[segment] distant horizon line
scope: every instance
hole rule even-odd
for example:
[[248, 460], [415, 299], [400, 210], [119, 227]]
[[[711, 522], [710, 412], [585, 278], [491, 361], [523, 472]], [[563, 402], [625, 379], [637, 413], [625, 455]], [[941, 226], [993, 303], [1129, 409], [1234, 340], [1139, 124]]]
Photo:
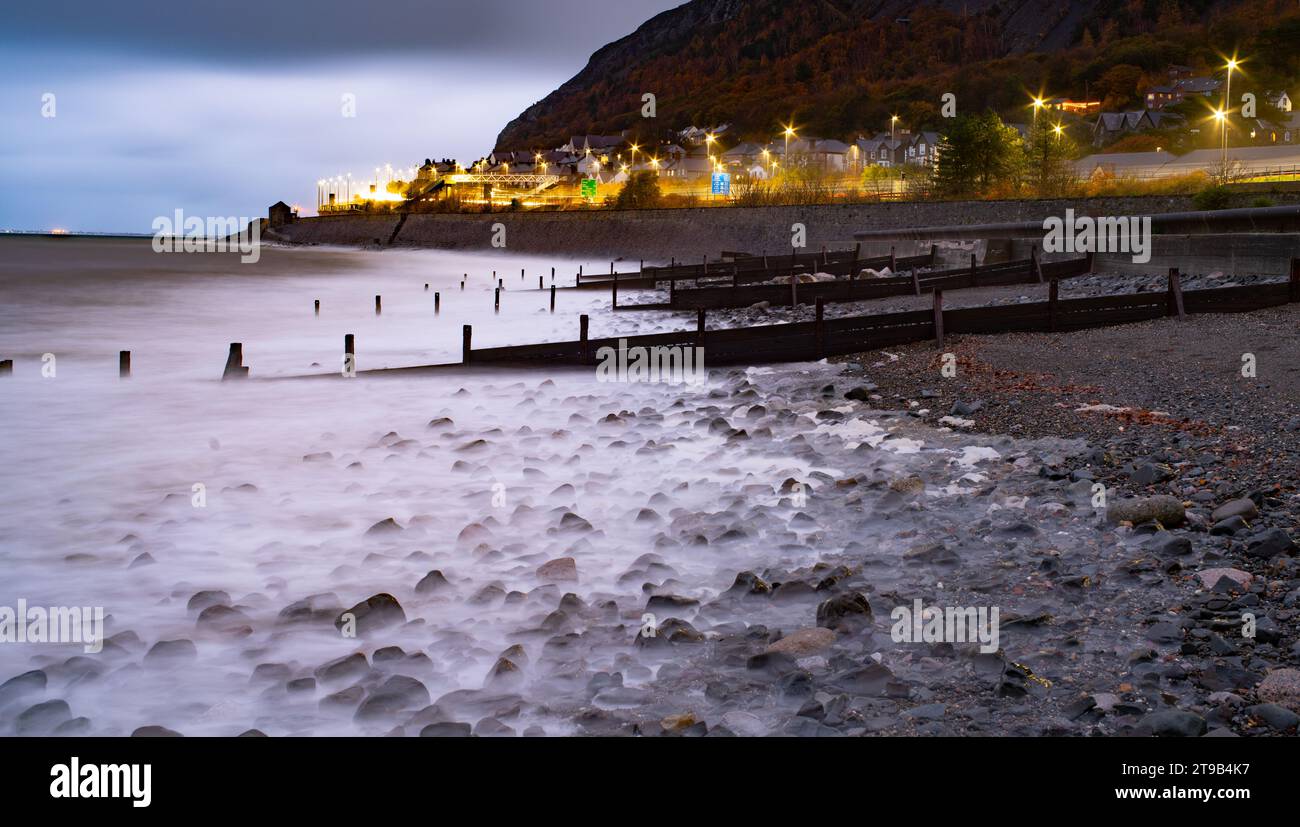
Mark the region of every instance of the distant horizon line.
[[55, 229], [51, 230], [0, 229], [0, 235], [44, 236], [61, 237], [111, 237], [134, 238], [152, 238], [153, 233], [117, 231], [79, 231]]

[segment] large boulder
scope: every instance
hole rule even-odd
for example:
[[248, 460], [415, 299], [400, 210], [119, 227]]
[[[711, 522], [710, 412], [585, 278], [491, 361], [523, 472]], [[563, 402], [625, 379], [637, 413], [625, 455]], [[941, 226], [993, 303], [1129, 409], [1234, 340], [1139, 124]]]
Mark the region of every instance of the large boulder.
[[860, 593], [838, 595], [822, 602], [818, 607], [816, 613], [817, 626], [838, 631], [853, 631], [867, 624], [871, 620], [872, 610], [867, 598]]
[[1128, 522], [1136, 524], [1154, 520], [1167, 527], [1180, 526], [1186, 519], [1183, 503], [1175, 497], [1166, 494], [1139, 498], [1122, 498], [1111, 503], [1107, 509], [1107, 518], [1110, 523]]
[[354, 624], [353, 629], [358, 634], [364, 634], [398, 624], [405, 623], [406, 619], [403, 609], [393, 595], [381, 593], [372, 596], [364, 601], [355, 605], [338, 616], [335, 621], [336, 628], [343, 632], [350, 618]]

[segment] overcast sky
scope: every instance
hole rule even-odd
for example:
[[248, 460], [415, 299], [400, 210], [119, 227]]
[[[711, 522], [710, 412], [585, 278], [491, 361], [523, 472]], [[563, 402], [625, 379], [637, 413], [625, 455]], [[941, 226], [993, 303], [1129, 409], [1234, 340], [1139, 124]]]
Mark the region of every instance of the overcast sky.
[[[192, 5], [174, 0], [41, 0], [6, 5], [0, 41], [0, 170], [6, 195], [0, 199], [0, 228], [148, 232], [155, 217], [181, 209], [192, 215], [256, 217], [277, 199], [314, 209], [316, 179], [349, 172], [362, 179], [384, 164], [405, 167], [429, 157], [454, 157], [468, 162], [491, 150], [496, 134], [509, 120], [580, 70], [593, 51], [684, 0], [229, 0]], [[344, 117], [343, 95], [355, 95], [355, 117]]]

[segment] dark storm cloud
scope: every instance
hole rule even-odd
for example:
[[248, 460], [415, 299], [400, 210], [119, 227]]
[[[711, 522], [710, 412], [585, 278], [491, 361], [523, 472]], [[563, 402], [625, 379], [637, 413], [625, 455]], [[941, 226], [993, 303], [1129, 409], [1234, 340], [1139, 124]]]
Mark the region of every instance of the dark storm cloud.
[[[451, 157], [470, 162], [493, 149], [496, 135], [508, 121], [580, 70], [594, 50], [627, 34], [680, 0], [448, 0], [439, 3], [410, 0], [230, 0], [226, 2], [37, 0], [6, 5], [0, 25], [0, 180], [8, 196], [0, 199], [0, 228], [149, 231], [153, 218], [183, 208], [188, 215], [257, 216], [278, 199], [314, 208], [317, 179], [354, 173], [363, 183], [376, 166], [409, 167], [427, 157]], [[341, 101], [345, 95], [356, 101], [353, 116], [343, 116]], [[46, 95], [57, 101], [57, 113], [43, 110]]]
[[580, 67], [594, 48], [630, 33], [651, 16], [680, 4], [681, 0], [316, 0], [298, 3], [270, 0], [221, 0], [217, 2], [179, 2], [175, 0], [45, 0], [7, 5], [0, 41], [34, 47], [57, 45], [224, 62], [325, 61], [375, 55], [456, 55], [470, 61], [486, 58], [529, 64], [544, 63]]

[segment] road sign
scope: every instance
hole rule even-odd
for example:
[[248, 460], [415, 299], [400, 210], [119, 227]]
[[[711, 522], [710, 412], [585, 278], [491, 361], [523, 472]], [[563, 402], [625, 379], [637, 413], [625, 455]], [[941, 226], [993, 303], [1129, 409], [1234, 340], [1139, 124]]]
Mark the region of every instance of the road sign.
[[593, 178], [586, 178], [581, 180], [581, 196], [585, 198], [595, 198], [597, 195], [597, 180]]
[[731, 175], [728, 173], [716, 172], [712, 174], [712, 182], [711, 193], [717, 195], [729, 195], [730, 191], [730, 183]]

